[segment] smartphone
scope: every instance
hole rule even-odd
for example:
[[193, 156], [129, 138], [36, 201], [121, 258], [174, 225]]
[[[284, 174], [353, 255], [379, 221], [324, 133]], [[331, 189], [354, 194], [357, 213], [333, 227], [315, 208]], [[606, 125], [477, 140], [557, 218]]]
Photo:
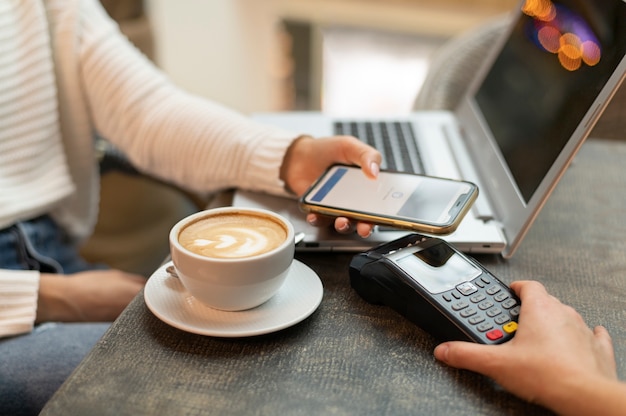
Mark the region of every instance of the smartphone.
[[462, 253], [443, 240], [414, 233], [353, 257], [350, 266], [350, 280], [352, 288], [368, 303], [387, 305], [440, 340], [462, 340], [485, 344], [498, 344], [508, 341], [515, 335], [521, 304], [519, 299], [512, 290], [475, 260]]
[[300, 210], [333, 216], [343, 216], [357, 220], [430, 234], [445, 235], [454, 231], [470, 208], [478, 195], [478, 187], [470, 182], [395, 171], [382, 170], [376, 180], [367, 178], [358, 166], [332, 165], [299, 200]]

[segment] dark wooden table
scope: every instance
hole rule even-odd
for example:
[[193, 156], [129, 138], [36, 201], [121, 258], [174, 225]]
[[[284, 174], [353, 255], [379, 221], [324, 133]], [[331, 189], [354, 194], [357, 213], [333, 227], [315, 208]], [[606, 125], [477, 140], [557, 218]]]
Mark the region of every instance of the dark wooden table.
[[[349, 254], [300, 254], [296, 257], [316, 271], [324, 284], [324, 297], [318, 310], [303, 322], [279, 332], [255, 337], [228, 339], [195, 335], [171, 327], [156, 318], [145, 305], [143, 297], [138, 295], [48, 404], [42, 415], [86, 414], [135, 415], [422, 415], [510, 415], [546, 414], [550, 413], [513, 397], [486, 378], [473, 373], [448, 368], [434, 360], [432, 353], [436, 340], [386, 307], [368, 305], [350, 287], [348, 277]], [[604, 324], [614, 338], [620, 378], [626, 375], [626, 143], [591, 139], [585, 145], [540, 215], [516, 255], [510, 261], [491, 255], [477, 258], [506, 283], [517, 279], [541, 280], [554, 295], [579, 310], [590, 326]]]

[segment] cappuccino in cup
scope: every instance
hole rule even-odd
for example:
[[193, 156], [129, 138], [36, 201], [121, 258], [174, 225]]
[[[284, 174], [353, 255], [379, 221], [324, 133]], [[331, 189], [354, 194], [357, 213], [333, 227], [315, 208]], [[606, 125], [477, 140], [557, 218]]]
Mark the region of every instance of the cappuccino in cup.
[[251, 208], [226, 207], [207, 210], [193, 214], [179, 221], [171, 230], [169, 236], [171, 257], [178, 276], [186, 290], [195, 298], [206, 305], [220, 310], [235, 311], [253, 308], [267, 301], [279, 290], [289, 273], [295, 251], [294, 230], [290, 222], [282, 216], [267, 210]]
[[179, 240], [181, 245], [190, 251], [203, 256], [221, 258], [238, 258], [254, 256], [271, 251], [283, 244], [289, 232], [283, 224], [272, 217], [260, 214], [239, 212], [237, 213], [226, 213], [205, 217], [189, 224], [179, 233]]

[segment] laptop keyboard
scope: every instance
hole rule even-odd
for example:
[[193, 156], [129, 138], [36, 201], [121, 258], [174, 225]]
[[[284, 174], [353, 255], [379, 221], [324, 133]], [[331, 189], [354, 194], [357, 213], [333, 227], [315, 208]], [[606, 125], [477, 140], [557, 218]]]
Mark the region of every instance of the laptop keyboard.
[[377, 121], [373, 122], [363, 121], [341, 121], [334, 123], [334, 133], [340, 135], [352, 135], [367, 143], [381, 152], [383, 160], [381, 164], [382, 169], [401, 171], [415, 173], [424, 173], [423, 164], [413, 128], [410, 122], [392, 121]]

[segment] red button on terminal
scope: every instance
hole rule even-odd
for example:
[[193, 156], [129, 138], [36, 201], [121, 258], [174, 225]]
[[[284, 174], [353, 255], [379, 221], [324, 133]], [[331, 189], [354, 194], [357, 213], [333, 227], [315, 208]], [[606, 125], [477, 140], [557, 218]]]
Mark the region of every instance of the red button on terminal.
[[486, 335], [488, 339], [494, 341], [499, 339], [503, 337], [504, 335], [502, 331], [498, 329], [494, 329], [494, 330], [487, 332]]

